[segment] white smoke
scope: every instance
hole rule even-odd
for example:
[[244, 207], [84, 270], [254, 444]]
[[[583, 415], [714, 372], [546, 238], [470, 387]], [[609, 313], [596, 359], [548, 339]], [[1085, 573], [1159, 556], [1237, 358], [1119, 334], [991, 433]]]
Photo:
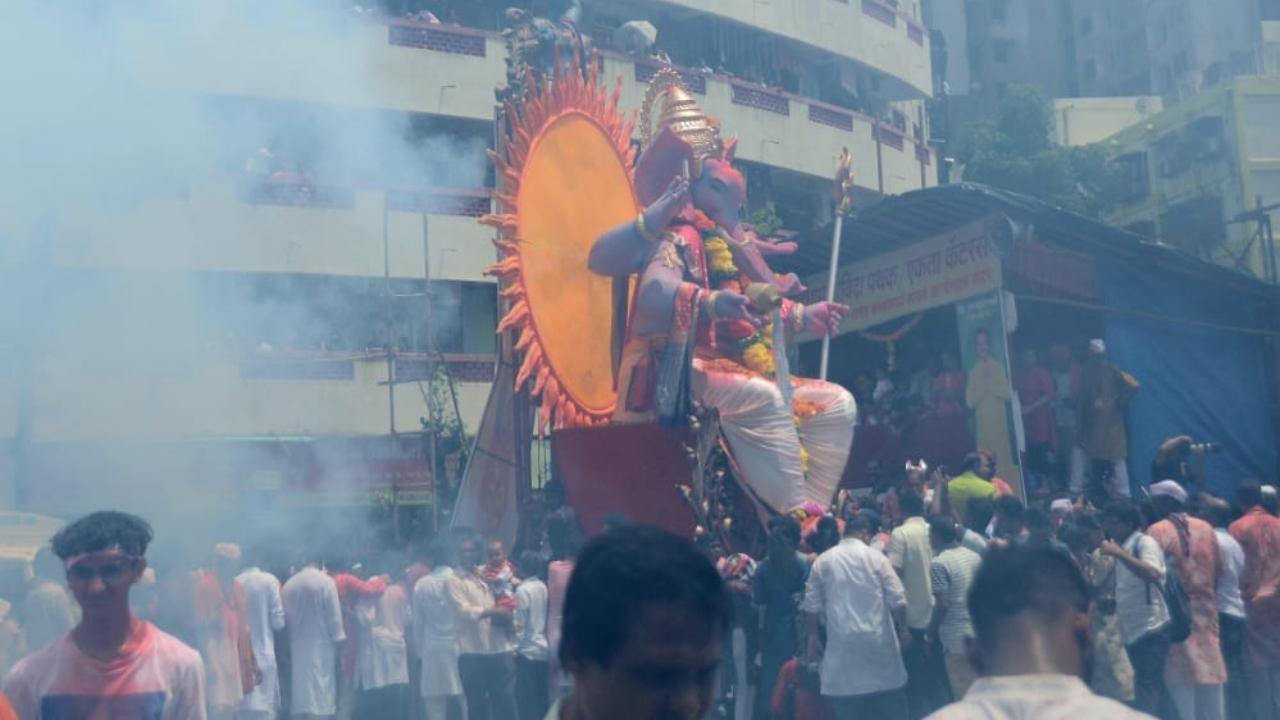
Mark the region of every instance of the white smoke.
[[[104, 248], [98, 230], [146, 210], [151, 203], [182, 198], [201, 182], [236, 180], [260, 147], [269, 146], [282, 163], [299, 164], [318, 182], [349, 186], [483, 185], [486, 171], [483, 136], [401, 112], [383, 111], [389, 71], [361, 54], [353, 37], [374, 22], [343, 5], [298, 0], [123, 0], [115, 1], [9, 0], [0, 6], [0, 261], [0, 437], [14, 437], [25, 393], [36, 395], [30, 439], [39, 444], [49, 436], [67, 440], [67, 453], [94, 441], [96, 467], [65, 457], [60, 465], [83, 473], [84, 497], [66, 497], [64, 506], [80, 511], [106, 497], [119, 509], [141, 511], [153, 518], [172, 501], [199, 504], [228, 492], [207, 483], [231, 480], [234, 494], [255, 484], [235, 467], [193, 467], [187, 448], [174, 447], [173, 457], [138, 458], [134, 452], [158, 453], [155, 438], [183, 442], [160, 427], [166, 417], [193, 428], [227, 427], [217, 419], [231, 401], [220, 397], [236, 379], [210, 371], [210, 358], [297, 336], [323, 336], [333, 314], [350, 305], [353, 280], [314, 284], [307, 298], [262, 294], [251, 281], [207, 273], [146, 270], [184, 266], [172, 256], [184, 244], [169, 236], [144, 236]], [[61, 436], [64, 427], [96, 428], [94, 435]], [[0, 465], [0, 478], [14, 476], [14, 457]], [[129, 272], [85, 270], [96, 262]], [[208, 532], [235, 535], [245, 529], [218, 527]], [[375, 328], [352, 331], [378, 340]], [[172, 392], [183, 384], [198, 391]]]

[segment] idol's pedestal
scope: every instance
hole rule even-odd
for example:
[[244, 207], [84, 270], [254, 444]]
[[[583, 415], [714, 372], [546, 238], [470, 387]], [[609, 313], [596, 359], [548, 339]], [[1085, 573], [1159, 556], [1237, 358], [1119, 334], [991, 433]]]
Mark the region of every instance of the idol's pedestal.
[[691, 469], [686, 457], [685, 445], [693, 442], [693, 434], [688, 428], [669, 428], [650, 423], [565, 429], [552, 432], [552, 459], [554, 476], [563, 482], [568, 503], [576, 511], [583, 530], [589, 535], [600, 533], [602, 520], [611, 513], [621, 513], [633, 522], [653, 524], [692, 538], [695, 525], [693, 513], [682, 498], [677, 486], [691, 483]]

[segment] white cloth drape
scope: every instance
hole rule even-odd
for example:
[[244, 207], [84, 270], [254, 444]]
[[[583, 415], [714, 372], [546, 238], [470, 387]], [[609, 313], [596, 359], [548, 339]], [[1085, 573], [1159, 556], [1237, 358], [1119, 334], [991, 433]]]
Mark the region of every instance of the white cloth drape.
[[[718, 408], [722, 429], [743, 476], [742, 480], [760, 500], [775, 511], [784, 512], [809, 501], [825, 506], [830, 503], [840, 482], [852, 442], [856, 411], [854, 399], [847, 390], [835, 384], [816, 380], [798, 380], [793, 388], [796, 404], [812, 404], [820, 408], [816, 413], [797, 422], [792, 407], [787, 406], [773, 381], [745, 372], [727, 372], [711, 368], [701, 360], [694, 360], [693, 389], [699, 402]], [[802, 469], [800, 446], [802, 438], [809, 455], [809, 474], [807, 479]]]

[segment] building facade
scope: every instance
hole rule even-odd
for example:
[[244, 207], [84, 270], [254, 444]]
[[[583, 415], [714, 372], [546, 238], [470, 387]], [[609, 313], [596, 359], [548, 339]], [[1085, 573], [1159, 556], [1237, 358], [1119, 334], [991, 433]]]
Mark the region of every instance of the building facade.
[[1280, 78], [1239, 77], [1153, 116], [1111, 138], [1114, 161], [1130, 175], [1130, 195], [1109, 220], [1202, 258], [1274, 281], [1272, 251], [1263, 239], [1264, 230], [1255, 211], [1263, 209], [1268, 217], [1275, 215], [1272, 206], [1280, 200], [1280, 145], [1274, 134], [1275, 118], [1280, 115]]
[[1262, 7], [1258, 0], [1154, 0], [1146, 3], [1146, 32], [1151, 71], [1153, 93], [1172, 101], [1187, 99], [1234, 76], [1259, 74], [1262, 45]]
[[[325, 12], [303, 2], [287, 16], [224, 17], [193, 4], [190, 14], [104, 13], [82, 42], [105, 43], [111, 70], [130, 98], [80, 120], [107, 139], [117, 107], [130, 141], [98, 143], [117, 166], [86, 153], [86, 164], [49, 182], [86, 181], [64, 204], [0, 228], [10, 239], [0, 261], [17, 281], [7, 288], [0, 380], [0, 504], [63, 515], [108, 505], [241, 509], [246, 502], [269, 506], [301, 495], [320, 503], [397, 497], [410, 504], [428, 502], [432, 473], [423, 460], [421, 436], [431, 396], [443, 422], [474, 434], [494, 375], [496, 288], [483, 271], [496, 257], [491, 232], [476, 221], [490, 209], [494, 180], [483, 151], [493, 143], [494, 89], [504, 83], [506, 51], [500, 25], [505, 2], [424, 3], [435, 15], [398, 16], [406, 4]], [[605, 78], [620, 78], [623, 107], [636, 109], [659, 62], [652, 51], [623, 50], [611, 40], [623, 22], [646, 20], [658, 29], [657, 48], [677, 64], [698, 101], [740, 139], [738, 155], [752, 183], [751, 210], [772, 206], [786, 228], [801, 230], [830, 218], [830, 180], [842, 147], [852, 151], [857, 192], [866, 199], [936, 184], [936, 164], [922, 103], [932, 90], [930, 43], [916, 3], [906, 0], [789, 0], [765, 4], [723, 0], [587, 2], [579, 25], [601, 51]], [[444, 441], [440, 466], [456, 477], [459, 444]], [[78, 31], [53, 23], [48, 37], [76, 43]]]

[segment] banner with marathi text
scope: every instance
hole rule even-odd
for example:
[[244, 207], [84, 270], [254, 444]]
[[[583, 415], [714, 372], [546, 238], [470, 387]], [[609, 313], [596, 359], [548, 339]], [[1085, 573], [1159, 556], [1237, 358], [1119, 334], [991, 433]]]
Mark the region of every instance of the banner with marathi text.
[[[948, 304], [998, 289], [1001, 285], [1001, 266], [988, 235], [988, 220], [984, 218], [945, 234], [864, 261], [838, 268], [835, 301], [851, 306], [851, 311], [842, 323], [839, 334], [865, 329], [901, 316]], [[827, 273], [819, 273], [804, 279], [808, 289], [801, 301], [810, 303], [824, 300], [827, 283]], [[846, 241], [857, 243], [856, 235]]]

